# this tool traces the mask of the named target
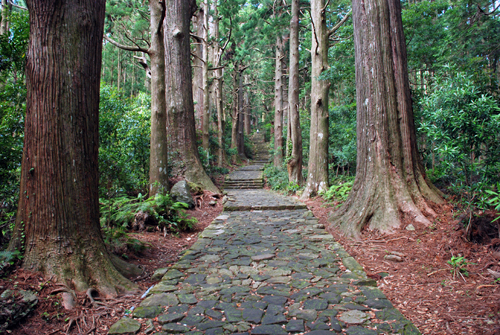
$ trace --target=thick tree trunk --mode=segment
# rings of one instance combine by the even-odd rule
[[[292,152],[291,157],[288,161],[287,166],[289,178],[289,181],[301,186],[303,182],[302,169],[302,162],[303,158],[302,149],[302,139],[298,106],[299,104],[299,73],[298,69],[299,61],[299,0],[292,0],[292,7],[291,12],[292,18],[290,24],[290,59],[289,78],[288,101],[291,142],[292,142]]]
[[[99,220],[98,187],[98,129],[99,91],[105,0],[32,1],[27,3],[30,16],[30,41],[27,56],[26,78],[27,82],[27,105],[21,183],[21,193],[16,221],[15,237],[11,242],[11,249],[20,246],[24,248],[23,267],[52,276],[72,288],[81,291],[93,286],[107,297],[136,287],[124,278],[112,264],[101,235]]]
[[[346,234],[356,236],[365,227],[387,232],[399,227],[403,221],[429,226],[430,222],[425,215],[432,217],[436,214],[429,206],[428,201],[439,203],[443,201],[437,190],[426,179],[424,169],[419,162],[407,71],[406,50],[402,27],[400,1],[396,0],[353,0],[354,35],[356,63],[357,124],[357,164],[356,177],[353,188],[345,204],[331,218],[333,223],[340,226]]]
[[[274,121],[274,167],[280,167],[283,162],[283,148],[284,150],[283,141],[283,87],[282,83],[283,77],[283,40],[281,36],[278,36],[276,42],[275,76],[274,79],[275,84],[274,99],[275,114]]]
[[[328,81],[319,79],[322,73],[328,69],[328,37],[324,7],[325,7],[325,0],[314,0],[311,2],[312,34],[312,40],[311,55],[312,61],[311,84],[311,110],[310,143],[308,173],[306,186],[301,198],[306,199],[318,193],[328,189],[328,149],[329,131],[328,92],[331,84]]]
[[[199,184],[205,189],[216,193],[220,192],[205,172],[200,160],[196,143],[194,111],[192,89],[192,74],[190,60],[190,37],[189,33],[190,19],[196,6],[195,0],[174,0],[168,2],[164,22],[164,41],[165,51],[167,116],[167,133],[169,137],[170,157],[174,162],[176,174],[184,176],[187,180]]]
[[[202,131],[204,102],[203,81],[203,42],[200,40],[196,40],[193,44],[192,54],[194,55],[192,63],[193,67],[192,69],[193,75],[192,84],[194,105],[195,115],[195,127],[198,131]],[[200,8],[200,9],[193,18],[193,34],[202,38],[203,39],[205,14],[204,8]]]
[[[208,24],[209,20],[209,5],[208,0],[204,0],[203,6],[205,14],[203,24],[203,39],[204,37],[203,46],[203,74],[202,78],[203,88],[203,107],[202,130],[202,144],[203,148],[207,151],[209,150],[209,126],[210,122],[209,113],[210,108],[209,107],[210,102],[209,87],[209,70],[208,72],[209,64],[209,46],[208,42],[209,38],[209,29]]]
[[[149,179],[150,195],[155,195],[156,193],[169,190],[168,177],[168,151],[166,127],[167,113],[166,114],[165,85],[165,66],[163,34],[163,24],[162,19],[165,9],[160,2],[154,0],[150,0],[150,15],[151,45],[148,53],[150,57],[151,81],[151,130],[150,153],[150,172]]]

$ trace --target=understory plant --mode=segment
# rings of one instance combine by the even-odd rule
[[[464,276],[468,277],[469,275],[467,268],[468,265],[473,263],[469,263],[463,256],[452,256],[450,260],[447,263],[451,265],[451,270],[450,270],[453,275],[453,280],[458,275],[460,275],[464,281],[466,281],[465,280]]]
[[[333,201],[342,202],[346,200],[352,188],[354,181],[354,177],[341,177],[343,178],[338,178],[333,181],[332,184],[328,190],[320,192],[320,196],[322,196],[324,200],[329,201]]]
[[[495,98],[484,93],[474,82],[471,76],[459,72],[453,75],[444,74],[437,76],[433,93],[422,100],[420,105],[422,114],[419,131],[425,139],[424,146],[424,157],[430,170],[429,175],[433,181],[446,185],[451,193],[456,195],[468,212],[477,209],[486,209],[489,205],[487,201],[489,196],[486,190],[499,181],[500,171],[500,107]]]
[[[191,230],[196,223],[196,219],[189,218],[185,212],[188,205],[181,202],[174,202],[172,198],[169,194],[158,194],[153,197],[147,198],[140,193],[136,198],[125,196],[118,197],[110,199],[100,199],[101,227],[105,229],[120,227],[118,228],[128,229],[134,221],[137,213],[142,212],[148,215],[151,224],[157,226],[161,229],[166,231],[176,233]]]

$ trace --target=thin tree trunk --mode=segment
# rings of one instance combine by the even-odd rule
[[[283,162],[283,89],[282,83],[283,75],[283,40],[281,36],[278,36],[276,42],[275,76],[274,80],[275,84],[274,101],[275,112],[274,123],[274,167],[280,167]]]
[[[346,202],[331,218],[333,223],[340,226],[346,234],[357,236],[364,227],[389,232],[401,226],[402,222],[411,222],[415,225],[431,225],[425,215],[432,217],[436,215],[427,202],[443,202],[438,190],[426,179],[424,170],[419,161],[407,71],[406,48],[403,33],[400,2],[396,0],[354,0],[353,4],[356,80],[357,120],[357,161],[356,178],[351,192]]]
[[[245,133],[246,135],[250,135],[251,131],[251,111],[249,97],[249,90],[245,88],[244,95],[244,103],[243,101],[244,107],[244,123]],[[248,77],[249,76],[245,75],[245,87],[249,84],[248,81]]]
[[[329,129],[328,94],[330,86],[329,81],[319,79],[322,73],[328,69],[328,37],[324,7],[325,7],[325,0],[313,0],[311,3],[312,33],[312,40],[311,55],[312,61],[311,84],[311,110],[310,143],[308,173],[306,187],[301,197],[302,199],[306,199],[320,191],[324,191],[328,189],[328,151]]]
[[[168,177],[168,149],[166,128],[167,124],[165,77],[165,65],[162,16],[163,17],[165,9],[160,2],[153,0],[149,0],[150,14],[151,45],[148,53],[150,57],[151,81],[151,129],[150,152],[150,168],[149,183],[150,195],[169,190]]]
[[[209,73],[208,69],[209,63],[209,46],[208,42],[209,38],[209,28],[208,24],[209,12],[209,4],[208,0],[204,0],[203,7],[205,13],[203,23],[203,39],[204,37],[203,46],[203,63],[202,61],[203,69],[202,79],[203,89],[203,105],[202,128],[202,145],[204,149],[208,152],[209,148],[209,105],[210,101],[209,88]]]
[[[169,137],[169,154],[175,165],[174,173],[183,176],[189,181],[199,184],[205,189],[216,193],[220,192],[205,172],[200,160],[196,143],[194,111],[192,89],[192,74],[190,60],[190,37],[189,32],[190,20],[197,3],[193,0],[173,0],[168,2],[164,22],[164,41],[166,74],[165,78],[166,86],[167,114],[167,133]]]
[[[242,69],[240,69],[238,76],[238,97],[237,101],[238,105],[238,134],[237,141],[238,153],[242,159],[245,159],[246,157],[244,150],[244,124],[245,120],[244,116],[243,95],[243,80]]]
[[[238,151],[238,134],[239,124],[238,101],[238,79],[239,73],[238,68],[238,64],[235,64],[234,72],[232,78],[233,76],[233,87],[232,116],[231,139],[231,149]],[[238,159],[238,155],[234,154],[233,153],[232,160],[233,163],[237,163]]]
[[[212,1],[212,7],[214,12],[213,17],[214,43],[213,47],[214,51],[214,67],[218,69],[215,70],[215,77],[214,83],[215,87],[217,115],[218,141],[219,146],[218,151],[218,166],[221,167],[226,163],[224,136],[225,123],[223,105],[223,98],[222,94],[223,82],[223,70],[221,67],[221,58],[223,50],[221,48],[219,44],[220,33],[219,24],[220,17],[219,19],[217,1]]]
[[[299,0],[292,0],[292,7],[291,12],[292,18],[290,24],[290,59],[289,78],[288,101],[291,142],[292,142],[292,152],[291,157],[287,164],[289,181],[301,186],[303,182],[302,169],[302,162],[303,158],[302,149],[302,139],[300,123],[300,119],[298,107],[299,103],[299,75],[298,71],[299,57]]]
[[[0,27],[0,35],[6,34],[8,31],[9,26],[8,23],[9,9],[9,5],[7,0],[2,0],[2,9]]]
[[[23,267],[43,273],[78,291],[84,291],[90,287],[96,288],[105,296],[111,296],[123,291],[132,289],[136,286],[123,277],[113,265],[101,235],[99,218],[98,181],[98,156],[99,92],[105,0],[34,1],[30,0],[27,3],[30,16],[30,41],[27,54],[26,78],[27,84],[27,103],[20,198],[14,235],[10,246],[10,250],[23,246],[24,252]]]

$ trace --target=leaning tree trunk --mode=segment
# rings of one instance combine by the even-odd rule
[[[81,292],[92,286],[108,297],[136,287],[121,275],[112,264],[101,235],[99,219],[98,186],[98,132],[99,92],[105,0],[90,0],[40,1],[28,0],[27,4],[30,16],[30,40],[27,55],[26,79],[27,83],[27,104],[21,182],[21,193],[16,221],[15,236],[11,242],[11,249],[20,246],[24,248],[23,267],[55,278],[69,287]]]
[[[283,41],[281,36],[278,36],[276,42],[275,76],[274,80],[275,84],[274,95],[274,105],[275,109],[274,124],[274,167],[280,167],[283,162],[283,90],[282,82],[283,78]]]
[[[299,0],[292,0],[291,18],[290,27],[290,59],[288,101],[291,142],[292,142],[292,153],[287,165],[289,181],[301,186],[303,182],[302,169],[302,162],[303,158],[302,149],[302,138],[298,105],[299,107],[299,72],[298,68],[299,62]]]
[[[357,163],[356,178],[351,192],[345,204],[331,218],[333,223],[340,226],[346,234],[357,236],[364,227],[389,232],[401,226],[402,221],[425,225],[431,224],[425,215],[432,217],[436,215],[429,205],[429,201],[440,203],[443,201],[435,187],[426,180],[424,169],[419,162],[407,70],[406,50],[402,26],[400,0],[353,0],[354,37],[356,64],[357,134]]]
[[[168,151],[166,127],[166,122],[167,118],[166,111],[165,86],[165,65],[163,35],[163,24],[162,20],[165,8],[161,4],[165,4],[154,0],[150,0],[150,15],[151,45],[148,51],[150,57],[151,81],[151,131],[150,154],[150,172],[149,179],[150,195],[169,190],[168,177]]]
[[[200,160],[196,143],[194,109],[192,91],[192,74],[190,60],[190,36],[189,31],[190,19],[196,7],[196,2],[192,0],[174,0],[168,2],[164,21],[164,39],[166,75],[165,74],[167,109],[167,131],[169,138],[170,156],[174,163],[176,174],[184,176],[187,180],[199,184],[205,189],[216,193],[220,192],[205,172]]]
[[[308,170],[306,186],[301,198],[306,199],[320,191],[328,190],[328,150],[329,130],[328,93],[330,86],[329,80],[320,80],[321,74],[328,69],[328,36],[326,26],[325,12],[323,9],[325,6],[325,0],[312,0],[311,5],[312,33],[312,40],[311,55],[312,61],[311,84],[311,114],[310,137],[310,144]]]

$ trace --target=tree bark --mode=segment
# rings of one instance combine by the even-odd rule
[[[244,124],[245,120],[244,115],[244,110],[243,95],[244,97],[243,88],[243,80],[242,69],[239,69],[238,80],[238,93],[237,97],[238,97],[237,101],[238,111],[238,128],[237,141],[238,153],[242,159],[247,159],[244,151]]]
[[[197,39],[193,45],[192,53],[194,55],[192,63],[193,67],[193,77],[192,81],[193,91],[193,99],[195,103],[194,107],[195,113],[195,127],[198,131],[202,131],[204,102],[203,81],[203,41]],[[203,7],[201,7],[193,18],[193,33],[197,36],[203,38],[204,30],[204,24],[205,12]]]
[[[203,88],[203,106],[202,129],[202,144],[204,149],[208,152],[209,148],[209,125],[210,121],[209,116],[209,106],[210,102],[209,87],[209,70],[208,72],[209,64],[209,42],[208,44],[209,36],[209,28],[208,24],[209,12],[209,5],[208,0],[204,0],[203,6],[205,14],[203,24],[204,39],[203,44],[203,73],[202,78]]]
[[[283,141],[283,88],[282,84],[283,76],[283,60],[284,56],[283,51],[283,38],[278,35],[276,42],[275,76],[274,79],[275,84],[274,99],[275,114],[274,121],[274,167],[280,167],[283,163],[283,148],[284,150]]]
[[[150,170],[149,181],[150,195],[154,195],[160,192],[169,190],[168,177],[168,150],[166,126],[167,114],[166,110],[165,69],[164,47],[163,36],[163,17],[165,13],[164,3],[159,2],[154,0],[150,0],[150,19],[151,45],[148,51],[150,57],[151,83],[151,128],[150,151]]]
[[[238,83],[239,75],[238,64],[236,63],[234,67],[234,71],[232,76],[233,78],[233,93],[232,110],[231,141],[231,149],[236,149],[238,152],[238,135],[239,123],[240,117],[239,119],[238,100]],[[238,162],[238,155],[233,154],[232,159],[233,164]]]
[[[312,61],[311,82],[311,114],[310,137],[310,144],[308,170],[306,186],[301,198],[306,199],[318,193],[328,189],[328,152],[329,130],[328,94],[330,86],[329,81],[319,79],[322,73],[328,69],[328,37],[326,25],[325,10],[325,0],[313,0],[311,3],[312,37],[311,57]]]
[[[435,187],[426,179],[425,172],[419,161],[407,70],[406,48],[403,33],[400,2],[396,0],[353,0],[353,9],[355,53],[357,113],[357,163],[356,178],[351,193],[341,209],[333,214],[331,221],[349,235],[357,236],[362,229],[366,228],[389,232],[401,226],[403,221],[429,226],[430,222],[425,215],[434,218],[435,214],[428,202],[440,203],[444,201]]]
[[[164,40],[166,73],[165,77],[167,108],[167,129],[170,156],[174,162],[175,174],[184,176],[187,180],[199,184],[205,189],[215,193],[220,192],[205,172],[200,160],[196,143],[194,111],[192,88],[192,74],[190,60],[190,37],[189,33],[190,19],[196,7],[196,2],[192,0],[174,0],[168,2],[164,22]]]
[[[212,6],[214,14],[213,17],[213,25],[214,43],[213,47],[214,51],[214,59],[215,75],[214,86],[216,98],[215,102],[217,110],[217,118],[218,142],[219,146],[218,151],[218,166],[222,167],[226,162],[224,135],[225,122],[224,118],[223,101],[222,91],[223,85],[223,70],[221,67],[221,61],[223,50],[219,43],[220,32],[219,27],[219,19],[217,1],[213,1]]]
[[[292,152],[291,157],[288,161],[287,166],[289,178],[289,181],[301,186],[303,182],[302,169],[302,162],[303,158],[302,149],[302,137],[301,132],[299,111],[298,107],[299,103],[299,73],[298,69],[299,61],[299,0],[292,0],[292,5],[291,12],[292,18],[290,24],[290,59],[288,101],[291,142],[292,142]]]
[[[21,192],[14,236],[11,242],[11,249],[21,246],[24,250],[23,267],[45,273],[79,292],[93,286],[107,297],[136,287],[123,277],[112,264],[101,235],[99,219],[98,186],[98,130],[99,92],[105,0],[90,0],[40,1],[28,0],[27,4],[30,16],[30,40],[27,55],[26,79],[27,83],[27,105],[21,183]]]
[[[244,93],[243,103],[244,117],[244,126],[245,134],[249,136],[251,132],[251,110],[249,98],[249,90],[245,88]],[[249,84],[247,75],[245,75],[245,86],[246,88]]]
[[[9,9],[9,5],[7,0],[2,0],[2,9],[0,25],[0,35],[6,34],[8,31],[8,23]]]

